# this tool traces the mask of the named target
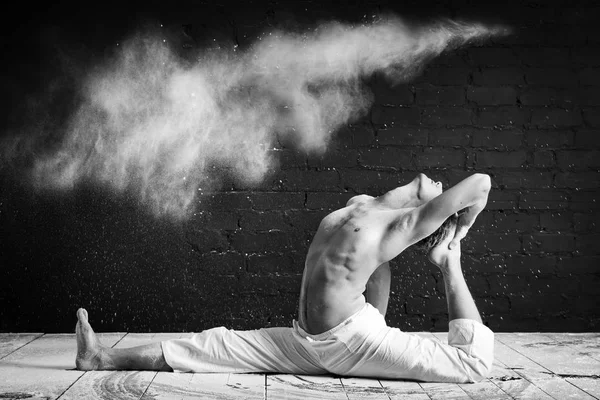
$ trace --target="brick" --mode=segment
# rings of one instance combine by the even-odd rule
[[[588,211],[600,209],[600,201],[598,201],[598,192],[596,188],[595,190],[591,191],[580,191],[572,192],[570,201],[569,208],[574,211],[579,211],[588,212]]]
[[[519,254],[505,256],[505,266],[507,275],[518,275],[524,277],[528,277],[534,274],[541,275],[553,275],[557,273],[558,257],[554,255],[546,254],[529,254],[525,255]]]
[[[553,175],[551,172],[541,171],[503,171],[502,173],[494,174],[494,179],[498,184],[502,188],[512,189],[525,188],[533,189],[550,188],[553,182]]]
[[[598,289],[600,286],[600,274],[593,275],[589,275],[586,280],[581,280],[580,283],[581,289],[577,294],[578,296],[585,295],[591,295],[598,296]]]
[[[579,46],[571,48],[571,60],[574,64],[586,67],[600,66],[600,46],[596,45],[597,46]]]
[[[292,229],[285,219],[282,211],[240,211],[241,216],[240,221],[240,228],[244,230],[259,231],[266,231],[273,230],[288,231]]]
[[[434,105],[455,106],[459,106],[465,104],[465,89],[461,86],[457,87],[449,86],[444,87],[442,86],[437,86],[426,85],[425,87],[416,87],[416,103],[422,105]]]
[[[358,193],[368,194],[374,196],[380,195],[391,189],[403,184],[410,182],[416,175],[416,173],[401,173],[385,171],[363,170],[346,170],[342,172],[342,183],[345,189]]]
[[[516,297],[515,294],[526,293],[529,291],[530,284],[524,277],[518,276],[498,276],[489,279],[490,289],[486,295],[489,296],[499,296],[506,295],[512,300]]]
[[[476,221],[470,229],[470,231],[476,232],[496,231],[494,224],[495,213],[488,209],[484,209],[477,217]]]
[[[512,210],[517,209],[518,203],[518,193],[501,190],[492,190],[488,196],[488,201],[486,207],[489,210]]]
[[[437,66],[456,67],[469,67],[465,60],[466,56],[466,51],[463,49],[459,49],[449,52],[444,52],[432,60],[429,65],[433,67]]]
[[[523,238],[523,249],[527,252],[537,253],[541,252],[550,253],[571,252],[575,250],[575,237],[571,235],[554,233],[544,233],[542,234],[525,235]]]
[[[428,168],[433,167],[441,168],[442,167],[464,167],[465,163],[465,154],[463,150],[455,149],[431,148],[424,148],[423,152],[415,154],[415,162],[418,169],[422,167]]]
[[[488,253],[490,252],[499,254],[512,253],[517,252],[521,250],[521,240],[520,235],[516,234],[502,233],[497,234],[495,233],[488,233],[482,234],[475,232],[473,232],[468,234],[467,238],[463,239],[467,242],[464,248],[471,248],[474,253]]]
[[[370,123],[367,125],[363,124],[357,125],[352,125],[345,128],[348,133],[346,133],[352,137],[353,146],[366,146],[370,145],[374,142],[375,138],[375,130]]]
[[[323,209],[328,210],[333,210],[338,209],[344,207],[349,199],[355,195],[354,193],[338,193],[316,192],[308,192],[306,200],[306,208],[310,210],[319,210]]]
[[[511,316],[532,316],[545,315],[548,309],[558,310],[565,307],[565,300],[559,296],[548,296],[547,293],[529,293],[525,292],[521,296],[517,296],[511,299]]]
[[[532,111],[531,122],[532,125],[542,129],[546,128],[561,127],[572,127],[581,125],[583,121],[580,110],[574,111],[556,108],[545,108],[541,109],[535,109]]]
[[[586,68],[579,70],[578,75],[580,85],[600,86],[600,68]]]
[[[473,141],[472,146],[475,147],[493,148],[500,149],[513,149],[521,147],[525,136],[522,132],[514,130],[492,130],[487,129],[483,130],[477,130],[472,132]]]
[[[462,255],[462,265],[463,271],[467,276],[480,275],[489,275],[504,274],[506,271],[504,259],[504,255],[471,255],[466,253]],[[468,249],[461,249],[463,252]]]
[[[200,226],[205,229],[228,230],[234,230],[238,228],[239,216],[237,213],[220,211],[198,211],[190,220],[190,226]]]
[[[301,233],[293,231],[287,232],[278,231],[262,232],[258,233],[250,231],[240,230],[231,235],[231,242],[234,249],[245,252],[273,252],[289,250],[293,250],[300,246],[307,245],[307,239],[303,237]]]
[[[491,227],[492,230],[503,232],[530,232],[538,229],[540,222],[539,216],[516,212],[510,213],[495,213],[495,219]]]
[[[471,135],[472,130],[467,128],[461,128],[441,129],[431,129],[429,132],[429,138],[428,142],[430,146],[438,146],[442,147],[447,146],[457,146],[464,147],[468,145],[470,141]]]
[[[200,254],[198,267],[204,271],[211,271],[219,275],[235,275],[245,270],[245,263],[244,256],[236,252],[231,251],[229,252],[217,252],[214,251]]]
[[[399,145],[403,146],[410,145],[426,145],[427,143],[429,130],[422,128],[400,127],[389,127],[386,129],[382,129],[378,130],[376,140],[379,145]]]
[[[588,108],[583,110],[583,119],[585,122],[586,126],[590,127],[599,128],[600,126],[600,108]]]
[[[248,195],[252,204],[252,208],[256,210],[275,210],[300,209],[304,207],[305,196],[304,193],[276,192],[253,192]]]
[[[287,170],[285,171],[279,171],[276,175],[271,178],[270,186],[266,189],[297,192],[300,191],[336,191],[340,190],[340,177],[337,171],[333,170],[310,171],[294,170]]]
[[[543,47],[533,48],[527,47],[529,48],[522,48],[516,49],[519,58],[525,66],[531,66],[547,67],[551,66],[566,66],[570,65],[570,52],[568,48],[559,48]]]
[[[374,106],[372,110],[371,119],[373,123],[379,126],[387,127],[402,126],[415,126],[420,124],[420,120],[421,118],[419,109],[415,107],[396,107]]]
[[[600,213],[595,212],[593,213],[576,213],[573,217],[574,231],[579,233],[584,232],[596,232],[600,226]]]
[[[502,67],[498,68],[483,68],[479,71],[473,72],[473,84],[477,86],[491,86],[514,85],[521,85],[525,83],[524,77],[524,73],[521,68],[511,67]]]
[[[491,167],[496,168],[519,168],[525,165],[527,154],[523,151],[482,151],[475,153],[476,157],[476,166],[480,168],[487,168]]]
[[[586,189],[597,189],[600,185],[600,172],[586,172],[566,172],[558,173],[555,178],[555,186],[559,188]]]
[[[572,145],[574,138],[573,132],[565,130],[529,130],[525,136],[526,141],[529,146],[539,148],[558,148]]]
[[[271,152],[272,156],[279,161],[279,167],[283,169],[291,168],[306,167],[306,155],[302,152],[298,150],[282,149],[277,149],[272,151]]]
[[[487,106],[488,105],[515,105],[517,101],[517,93],[516,89],[509,87],[472,87],[467,90],[467,99],[479,105]]]
[[[560,212],[544,213],[540,214],[540,227],[542,232],[562,232],[573,231],[573,216],[571,212],[565,211]]]
[[[583,87],[578,89],[577,96],[577,101],[579,105],[586,106],[600,106],[600,92],[597,88],[593,87]]]
[[[568,68],[528,68],[525,73],[525,79],[528,85],[538,85],[550,87],[559,87],[557,88],[573,87],[577,85],[578,81],[577,75]]]
[[[386,79],[381,76],[377,76],[372,82],[370,86],[374,94],[375,102],[378,104],[395,106],[402,105],[410,105],[414,103],[414,94],[411,85],[406,84],[394,85],[392,84]]]
[[[556,164],[554,151],[548,150],[542,150],[540,151],[535,151],[533,154],[533,165],[536,167],[554,167]]]
[[[284,216],[285,220],[292,229],[297,230],[301,230],[313,232],[316,231],[321,221],[331,210],[320,210],[316,211],[304,210],[289,210],[284,212]],[[344,204],[335,209],[341,208],[346,205]]]
[[[478,110],[476,118],[476,124],[479,126],[489,127],[500,126],[507,126],[509,127],[517,125],[522,125],[529,122],[531,117],[531,113],[529,110],[517,107],[501,106],[503,107],[483,107]]]
[[[581,234],[577,235],[576,240],[576,249],[580,254],[587,255],[595,255],[600,254],[600,233],[595,233],[591,234]],[[600,267],[599,270],[600,273]]]
[[[557,269],[559,276],[577,276],[600,273],[600,256],[578,255],[579,256],[567,257],[561,257],[558,262]]]
[[[470,108],[454,107],[429,107],[424,109],[423,110],[422,123],[426,125],[439,126],[467,125],[471,125],[472,111]]]
[[[234,209],[247,209],[251,208],[252,204],[247,193],[245,192],[217,192],[211,195],[207,195],[203,196],[204,202],[207,208],[212,210],[227,211]]]
[[[596,148],[600,148],[600,130],[580,130],[575,133],[574,143],[576,147],[583,148],[591,149]]]
[[[467,84],[470,77],[471,72],[470,68],[458,67],[430,67],[425,69],[423,76],[418,78],[417,82],[425,82],[434,85],[456,85],[458,86]]]
[[[478,66],[516,66],[520,64],[520,61],[512,48],[498,47],[474,47],[467,50],[469,60],[471,64]]]
[[[596,169],[600,167],[600,151],[596,150],[571,150],[569,151],[557,151],[556,154],[558,166],[562,169]]]
[[[355,149],[342,149],[340,150],[331,150],[321,155],[313,155],[308,157],[308,166],[311,167],[323,168],[344,167],[354,167],[358,165],[358,151]]]
[[[568,207],[569,203],[568,197],[563,193],[556,191],[535,191],[531,192],[523,192],[519,205],[519,209],[549,210],[564,209]]]
[[[529,87],[519,95],[519,100],[522,105],[531,106],[542,106],[546,107],[551,106],[566,108],[572,108],[574,105],[579,104],[579,100],[580,94],[574,89],[561,89],[545,87]]]
[[[359,159],[359,165],[371,168],[384,167],[405,168],[410,165],[412,165],[412,152],[401,148],[383,147],[385,148],[369,148],[361,151]]]
[[[247,256],[248,268],[248,272],[252,274],[301,274],[304,267],[304,257],[297,253],[287,253],[283,254],[277,253],[272,253],[270,254],[251,254]]]
[[[200,254],[213,251],[224,252],[230,248],[225,232],[213,229],[194,229],[196,230],[186,232],[186,240],[192,249]]]

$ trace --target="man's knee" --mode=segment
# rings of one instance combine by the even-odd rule
[[[479,382],[485,380],[490,376],[493,366],[493,356],[488,355],[480,358],[471,357],[469,361],[464,363],[466,371],[465,371],[468,378],[468,382],[473,383]]]

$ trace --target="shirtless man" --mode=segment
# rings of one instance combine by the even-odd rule
[[[78,309],[76,365],[78,369],[125,369],[191,372],[264,372],[306,374],[330,374],[379,378],[447,382],[475,382],[487,377],[492,367],[494,334],[483,324],[463,277],[460,262],[460,242],[486,204],[491,184],[489,176],[475,173],[443,193],[441,184],[420,173],[411,183],[392,190],[379,197],[361,195],[353,197],[344,208],[334,211],[323,219],[308,251],[302,282],[298,318],[291,327],[236,331],[221,327],[206,330],[187,339],[170,340],[127,349],[113,349],[100,344],[88,322],[87,311]],[[386,325],[384,318],[390,289],[390,274],[388,262],[408,247],[415,244],[425,246],[430,260],[441,269],[444,278],[450,323],[448,344],[406,333]]]

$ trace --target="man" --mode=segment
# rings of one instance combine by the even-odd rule
[[[78,310],[77,338],[78,352],[76,362],[78,369],[144,369],[189,372],[268,372],[302,374],[333,374],[349,376],[446,382],[474,382],[485,378],[492,368],[494,334],[483,324],[463,277],[460,262],[460,242],[486,204],[491,184],[489,176],[475,173],[443,193],[441,184],[420,173],[411,183],[392,190],[377,198],[364,195],[353,197],[345,207],[326,216],[322,221],[308,251],[302,280],[298,317],[291,328],[270,328],[247,331],[228,330],[222,327],[206,330],[187,339],[172,340],[126,349],[113,349],[100,345],[88,321],[85,309]],[[384,316],[388,301],[390,282],[389,261],[414,244],[427,248],[430,260],[440,268],[444,277],[450,323],[448,345],[406,333],[386,325]]]

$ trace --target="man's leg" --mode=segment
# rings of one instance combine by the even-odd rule
[[[460,247],[460,241],[453,249],[449,249],[448,246],[454,235],[450,234],[431,250],[429,257],[430,261],[439,267],[444,278],[449,317],[450,321],[457,319],[470,319],[482,323],[481,318],[464,278],[462,271],[460,259],[461,254]]]
[[[160,342],[129,348],[119,349],[115,349],[104,346],[100,343],[88,321],[88,315],[86,309],[79,309],[77,312],[78,322],[76,326],[77,346],[77,350],[76,365],[78,370],[141,370],[172,371],[164,358]]]

